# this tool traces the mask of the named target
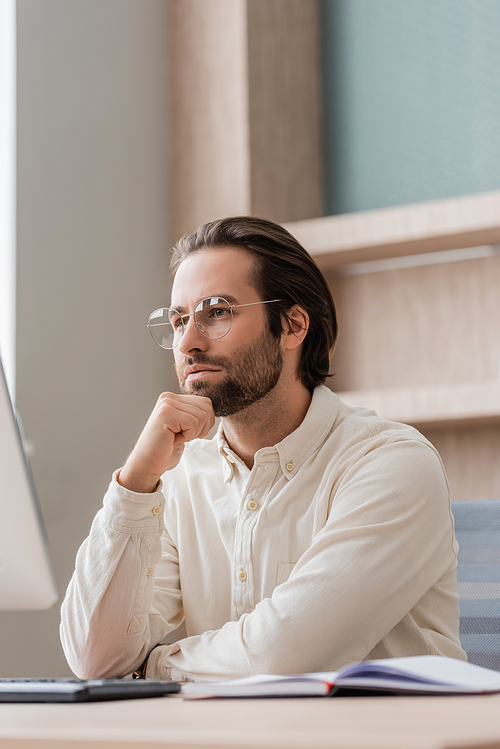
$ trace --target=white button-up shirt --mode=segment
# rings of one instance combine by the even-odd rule
[[[362,659],[434,653],[465,659],[458,637],[458,598],[456,590],[456,551],[447,480],[437,451],[414,428],[381,419],[371,410],[348,407],[324,386],[315,389],[310,407],[302,424],[279,444],[258,450],[252,470],[228,447],[221,429],[213,439],[189,442],[179,466],[163,475],[163,486],[150,496],[130,492],[113,480],[87,540],[82,544],[62,611],[61,639],[70,665],[79,676],[122,676],[138,667],[155,644],[168,640],[168,634],[184,620],[188,636],[175,644],[154,648],[148,661],[147,678],[213,680],[265,672],[278,673],[331,670]]]

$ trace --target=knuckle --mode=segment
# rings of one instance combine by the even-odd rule
[[[168,392],[163,392],[159,397],[158,402],[163,403],[167,402],[171,402],[174,394],[171,394],[173,393],[166,391]]]

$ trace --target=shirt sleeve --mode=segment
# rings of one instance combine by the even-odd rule
[[[333,491],[331,509],[326,524],[297,563],[288,581],[276,587],[271,597],[263,600],[249,613],[217,630],[186,638],[172,645],[155,648],[148,661],[147,678],[212,681],[219,679],[241,677],[256,673],[293,673],[334,669],[346,663],[364,659],[383,637],[394,628],[421,598],[457,562],[447,481],[439,458],[430,446],[418,440],[386,440],[349,468]]]
[[[153,494],[140,494],[127,490],[118,483],[115,474],[105,497],[103,507],[95,517],[90,533],[78,552],[73,576],[68,587],[61,611],[61,640],[66,657],[71,668],[80,678],[119,677],[129,674],[143,662],[149,650],[182,622],[183,616],[177,552],[165,531],[163,517],[165,502],[161,483]],[[161,560],[161,576],[154,574]]]

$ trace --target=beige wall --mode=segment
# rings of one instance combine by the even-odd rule
[[[18,277],[17,398],[27,436],[33,444],[32,466],[48,533],[58,588],[62,596],[71,573],[76,552],[100,504],[112,471],[124,460],[160,391],[173,386],[169,355],[154,346],[146,328],[148,313],[169,300],[167,268],[169,237],[167,166],[167,94],[166,3],[162,0],[18,0]],[[0,676],[69,675],[58,637],[58,606],[48,612],[0,614]]]

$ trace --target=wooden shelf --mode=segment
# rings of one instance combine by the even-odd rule
[[[440,385],[417,388],[399,388],[379,390],[367,390],[339,392],[338,396],[350,406],[361,405],[371,408],[384,418],[421,427],[445,427],[492,423],[500,423],[500,380],[491,380],[482,382]]]
[[[500,190],[482,193],[382,209],[291,222],[284,225],[315,258],[319,265],[326,268],[344,264],[408,255],[500,243]]]

